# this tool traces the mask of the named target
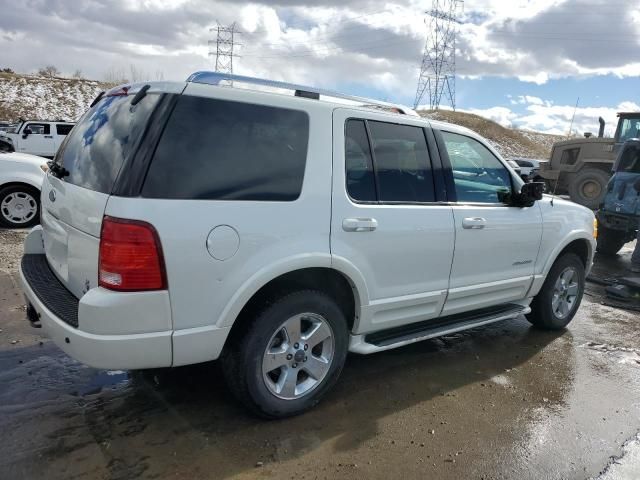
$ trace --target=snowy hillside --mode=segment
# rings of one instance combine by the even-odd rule
[[[31,119],[51,119],[76,120],[87,108],[99,92],[104,89],[99,82],[81,79],[47,78],[36,76],[5,73],[0,73],[0,121],[15,121],[20,118]]]
[[[418,111],[420,115],[430,119],[453,123],[466,127],[478,133],[484,137],[506,158],[521,157],[541,159],[549,159],[553,143],[565,139],[564,137],[536,132],[506,128],[495,122],[474,114],[447,110],[439,110],[437,111]]]

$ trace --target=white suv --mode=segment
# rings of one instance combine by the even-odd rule
[[[43,329],[66,353],[91,366],[110,369],[139,369],[186,365],[220,358],[230,389],[253,411],[270,418],[291,415],[312,407],[337,381],[348,351],[367,354],[525,314],[536,327],[564,329],[578,309],[595,248],[596,223],[592,211],[558,198],[542,197],[540,184],[524,184],[500,156],[480,137],[466,128],[426,120],[407,109],[336,94],[288,84],[199,71],[185,83],[154,83],[116,88],[97,100],[62,145],[43,184],[41,224],[27,236],[21,274],[30,321]],[[236,88],[243,83],[260,85],[260,90]],[[232,79],[234,87],[219,85]],[[281,93],[264,91],[277,86]]]
[[[74,126],[74,123],[62,121],[51,121],[31,120],[22,122],[14,127],[10,128],[6,131],[0,133],[0,142],[11,145],[14,151],[21,153],[25,153],[49,158],[53,158],[61,144]]]

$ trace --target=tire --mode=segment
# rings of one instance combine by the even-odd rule
[[[598,229],[597,247],[597,251],[603,255],[612,256],[616,255],[619,251],[627,242],[627,232],[618,230],[609,229],[601,225]]]
[[[568,190],[571,200],[577,203],[592,209],[597,209],[602,202],[606,193],[606,186],[609,180],[609,176],[607,172],[596,168],[584,168],[573,176],[569,182],[568,186]]]
[[[0,226],[8,228],[22,228],[31,227],[39,223],[40,217],[40,192],[36,189],[27,185],[18,184],[0,188]]]
[[[346,359],[348,344],[348,330],[345,315],[333,299],[321,291],[305,290],[291,293],[277,299],[243,325],[242,334],[235,334],[222,356],[221,361],[226,383],[236,398],[252,412],[264,418],[282,418],[299,414],[315,406],[337,381]],[[312,347],[312,341],[304,337],[316,327],[318,334],[310,338],[316,341],[328,333],[331,337]],[[296,325],[299,325],[300,336],[296,337]],[[328,362],[319,361],[327,357]],[[268,349],[275,353],[267,354]]]
[[[584,291],[585,281],[585,267],[581,259],[573,253],[566,253],[557,259],[547,276],[540,291],[531,304],[532,312],[526,317],[535,327],[551,330],[559,330],[565,328],[573,318],[580,305]],[[571,302],[566,311],[562,311],[560,304],[565,293]],[[568,289],[563,290],[560,278],[569,279],[568,271],[572,271],[572,277],[568,284]],[[559,287],[561,291],[561,301],[556,303],[555,298]],[[575,283],[575,290],[571,289]],[[570,292],[575,292],[572,296]]]

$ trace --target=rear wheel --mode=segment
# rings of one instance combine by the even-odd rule
[[[236,334],[222,357],[223,371],[229,387],[237,398],[254,413],[267,418],[279,418],[299,414],[316,405],[322,397],[336,382],[341,372],[346,358],[348,342],[347,323],[344,314],[334,300],[322,292],[307,290],[292,293],[278,299],[256,315],[242,330],[242,334]]]
[[[577,203],[593,209],[598,208],[604,197],[609,176],[605,171],[595,168],[587,168],[578,172],[569,182],[568,189],[571,200]]]
[[[611,256],[616,255],[626,242],[627,238],[627,234],[625,231],[609,229],[601,225],[598,229],[597,247],[597,251],[602,254]]]
[[[581,302],[584,291],[585,279],[585,268],[581,259],[573,253],[566,253],[557,259],[550,271],[540,291],[531,304],[532,311],[527,317],[532,324],[540,328],[555,330],[565,328],[573,318]]]
[[[38,190],[30,186],[24,185],[12,185],[0,189],[0,226],[8,228],[19,228],[30,227],[39,223],[40,199],[40,194]]]

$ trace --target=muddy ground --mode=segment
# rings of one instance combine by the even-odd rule
[[[590,285],[581,309],[567,331],[551,333],[532,329],[524,317],[371,356],[350,356],[341,380],[319,407],[303,416],[282,421],[262,421],[249,416],[227,393],[216,363],[155,372],[107,372],[85,367],[65,355],[26,323],[22,296],[16,283],[23,232],[0,231],[0,479],[165,479],[228,478],[327,479],[352,478],[527,479],[640,478],[640,460],[637,436],[640,431],[640,314],[602,305],[602,286]],[[628,246],[617,259],[598,262],[598,275],[619,274],[628,264],[631,251]]]

